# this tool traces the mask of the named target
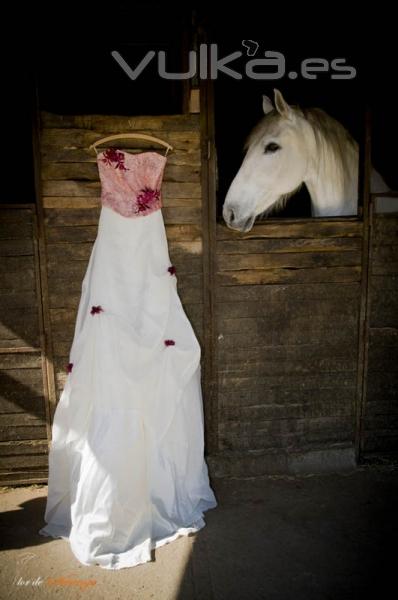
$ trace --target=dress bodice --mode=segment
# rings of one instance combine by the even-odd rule
[[[166,157],[156,152],[144,152],[136,154],[128,153],[118,149],[110,148],[98,154],[97,160],[101,184],[101,198],[102,204],[111,208],[125,217],[138,217],[147,215],[161,208],[162,206],[161,187],[165,165],[167,161]]]

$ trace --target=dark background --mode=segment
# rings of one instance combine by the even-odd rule
[[[290,103],[305,106],[319,106],[343,123],[360,143],[363,139],[365,107],[371,105],[373,117],[373,162],[392,189],[398,189],[398,172],[396,168],[396,141],[398,133],[396,118],[397,93],[395,84],[396,62],[394,19],[384,6],[368,15],[358,13],[349,18],[341,7],[328,10],[321,5],[294,13],[288,6],[275,9],[254,4],[239,6],[174,4],[154,2],[72,3],[59,6],[36,5],[25,18],[25,30],[16,9],[9,16],[9,28],[14,40],[3,50],[3,81],[5,112],[3,127],[7,141],[4,145],[8,174],[1,195],[1,203],[34,202],[31,138],[32,124],[37,108],[62,114],[80,113],[127,114],[171,114],[182,112],[182,83],[162,80],[158,75],[155,60],[135,82],[131,81],[111,56],[111,50],[118,50],[129,63],[136,65],[148,50],[166,50],[169,70],[182,70],[187,46],[197,25],[205,27],[210,41],[218,44],[221,57],[242,48],[242,39],[252,39],[260,44],[258,55],[265,50],[281,51],[286,57],[287,70],[298,70],[302,60],[310,57],[343,58],[358,71],[354,80],[332,80],[329,73],[320,74],[317,80],[283,78],[275,81],[255,81],[245,77],[239,81],[221,75],[215,83],[215,114],[219,180],[218,204],[220,209],[227,189],[243,158],[243,143],[251,128],[262,116],[262,94],[273,95],[273,88],[278,87]],[[289,203],[284,215],[309,215],[308,196],[305,189]],[[245,57],[231,65],[244,74]]]

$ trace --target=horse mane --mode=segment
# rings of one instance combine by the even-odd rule
[[[350,182],[352,175],[352,164],[349,159],[354,153],[358,154],[358,144],[343,125],[323,110],[319,108],[310,108],[308,109],[302,109],[302,113],[311,126],[314,132],[317,147],[318,157],[326,159],[326,152],[330,161],[331,156],[345,183]]]

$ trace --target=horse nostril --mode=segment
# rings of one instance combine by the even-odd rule
[[[224,204],[223,213],[223,217],[226,223],[229,224],[233,222],[235,218],[233,209],[225,205]]]

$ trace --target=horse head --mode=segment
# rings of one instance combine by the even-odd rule
[[[245,145],[246,154],[239,170],[232,182],[228,191],[223,208],[223,218],[229,227],[242,231],[250,230],[256,217],[260,214],[264,215],[281,206],[288,197],[297,190],[305,179],[308,173],[313,140],[310,127],[301,110],[288,104],[278,90],[274,90],[274,106],[269,97],[263,95],[263,106],[264,116],[250,134]]]

